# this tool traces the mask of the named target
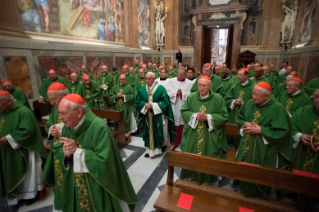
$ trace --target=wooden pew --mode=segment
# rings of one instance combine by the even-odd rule
[[[43,114],[42,113],[43,111],[49,114],[50,114],[51,111],[53,107],[51,104],[45,103],[39,103],[38,101],[34,101],[33,104],[34,113],[38,124],[42,134],[42,136],[46,137],[48,136],[45,130],[45,125],[47,121],[48,120],[46,120],[42,118]]]
[[[239,135],[239,126],[238,124],[234,124],[226,123],[225,126],[225,134],[228,136],[235,136]],[[236,161],[236,154],[237,150],[232,148],[228,148],[227,155],[227,160]]]
[[[290,211],[288,212],[298,211],[295,206],[282,203],[278,201],[271,201],[264,198],[246,198],[239,192],[232,191],[225,188],[214,187],[209,185],[198,185],[194,182],[179,179],[174,184],[174,167],[178,167],[190,170],[209,174],[216,175],[263,185],[316,197],[319,197],[319,179],[302,176],[297,175],[289,171],[252,165],[239,163],[227,160],[203,156],[181,152],[175,152],[172,147],[168,154],[168,172],[166,185],[155,202],[154,207],[158,211],[172,211],[177,212],[186,210],[176,206],[181,193],[185,193],[194,196],[193,202],[190,211],[239,211],[239,207],[245,207],[259,212],[278,211]],[[189,186],[189,184],[194,184],[194,186]]]
[[[126,135],[125,130],[125,126],[124,113],[123,111],[117,112],[119,111],[105,111],[96,109],[92,109],[93,113],[97,116],[103,119],[118,121],[119,125],[119,127],[118,131],[113,131],[113,135],[116,141],[121,145],[125,145],[131,142],[131,138],[130,134]]]

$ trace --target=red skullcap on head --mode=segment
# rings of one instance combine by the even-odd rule
[[[70,76],[74,75],[77,75],[77,73],[73,72],[72,73],[71,71]]]
[[[260,82],[255,85],[258,85],[260,87],[261,87],[269,91],[271,91],[272,90],[270,84],[266,82]]]
[[[210,65],[208,66],[212,67],[212,64],[210,63],[205,63],[205,65]]]
[[[135,68],[131,67],[130,66],[130,70],[132,68],[133,69]]]
[[[126,64],[124,64],[123,67],[128,67],[128,65]]]
[[[296,77],[294,77],[293,80],[298,82],[298,83],[302,84],[302,80],[300,78]]]
[[[119,77],[124,76],[126,77],[125,74],[120,74]]]
[[[248,72],[250,71],[246,68],[242,68],[240,69],[246,71],[244,72]]]
[[[211,78],[207,76],[201,76],[200,79],[204,79],[211,80]]]
[[[55,72],[55,70],[54,69],[50,69],[48,72],[52,71]]]
[[[82,77],[82,79],[90,76],[87,74],[83,74]]]
[[[237,66],[236,65],[232,65],[232,68],[237,68]]]
[[[226,68],[226,70],[230,71],[230,69]]]
[[[264,71],[264,68],[262,67],[260,67],[260,70]]]
[[[10,82],[11,81],[5,80],[4,80],[0,83],[3,84]]]
[[[86,67],[85,64],[81,64],[81,69],[83,66]]]
[[[62,83],[54,82],[56,83],[52,83],[48,88],[48,90],[63,90],[67,89],[65,85],[61,84]]]
[[[83,98],[79,95],[77,94],[70,94],[66,95],[63,99],[65,99],[81,105],[85,105]]]
[[[0,96],[7,96],[12,95],[8,92],[3,90],[0,90]]]

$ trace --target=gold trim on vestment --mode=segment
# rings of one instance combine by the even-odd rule
[[[287,104],[285,108],[288,113],[289,113],[291,108],[291,104],[294,102],[289,98],[287,101]]]
[[[150,149],[153,150],[154,150],[154,142],[153,131],[152,116],[153,116],[151,111],[149,110],[148,110],[149,126],[149,135]],[[151,103],[152,99],[151,100],[152,94],[153,96],[152,90],[148,90],[148,102]]]
[[[90,212],[91,210],[90,206],[89,201],[87,198],[88,194],[88,191],[85,185],[87,183],[82,177],[83,175],[87,175],[86,174],[80,173],[75,173],[76,181],[76,186],[79,187],[79,198],[80,196],[79,204],[81,209],[85,212]]]
[[[62,183],[64,178],[63,173],[61,168],[59,159],[56,159],[54,162],[54,167],[55,169],[57,186],[58,186],[60,193],[62,190]],[[54,155],[54,159],[56,158]]]
[[[201,154],[202,145],[203,139],[203,134],[204,122],[202,121],[200,121],[198,125],[199,125],[198,128],[197,132],[198,134],[197,149],[197,153],[200,154]],[[199,109],[200,112],[205,112],[206,110],[206,108],[203,104]]]

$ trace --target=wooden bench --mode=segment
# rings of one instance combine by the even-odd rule
[[[122,145],[126,145],[131,142],[131,135],[125,133],[125,126],[124,113],[123,111],[117,112],[119,111],[107,111],[95,109],[92,109],[93,113],[100,118],[109,120],[118,121],[119,127],[118,131],[113,130],[113,135],[118,144]]]
[[[39,103],[38,101],[34,101],[33,104],[33,109],[37,122],[42,134],[42,136],[47,137],[48,135],[46,131],[45,130],[45,125],[47,121],[46,119],[43,119],[43,113],[45,113],[50,114],[53,107],[51,104],[45,103]]]
[[[183,211],[189,211],[177,206],[178,201],[181,193],[185,193],[194,196],[193,202],[190,211],[221,211],[225,212],[230,211],[239,211],[239,207],[243,207],[251,209],[257,212],[282,211],[290,211],[288,212],[298,211],[295,206],[282,203],[278,201],[272,201],[262,198],[245,198],[241,193],[224,188],[215,187],[208,185],[198,185],[194,182],[179,179],[174,184],[174,167],[178,167],[194,171],[240,180],[263,185],[316,197],[319,197],[319,179],[302,176],[297,175],[289,171],[246,164],[239,163],[227,160],[203,156],[181,152],[174,152],[172,147],[168,154],[168,170],[167,181],[165,186],[155,202],[154,207],[158,211],[172,211],[176,212]],[[194,186],[189,186],[189,184],[194,184]]]

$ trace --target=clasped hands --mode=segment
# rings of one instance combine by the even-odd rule
[[[61,130],[61,128],[54,125],[51,129],[50,132],[50,134],[54,137],[60,137],[61,133],[62,128]]]
[[[235,105],[242,105],[243,103],[242,99],[236,99],[234,102]]]
[[[315,152],[319,151],[319,137],[315,136],[308,135],[304,134],[302,134],[300,138],[300,141],[306,146],[308,146],[314,149]],[[312,137],[315,140],[311,142]]]
[[[121,93],[117,93],[116,97],[119,98],[123,98],[125,96]]]
[[[207,121],[207,114],[206,114],[203,112],[199,112],[197,115],[196,119],[199,121]]]
[[[63,150],[65,157],[69,157],[73,155],[77,149],[78,147],[78,146],[75,140],[68,138],[65,137],[61,137],[59,141],[59,142],[63,144]]]
[[[249,134],[261,134],[261,130],[260,126],[255,123],[246,122],[244,126],[244,131]]]
[[[181,95],[182,95],[182,90],[180,89],[178,89],[176,93],[176,96]]]
[[[145,108],[149,110],[152,109],[152,103],[146,103],[145,106]]]

